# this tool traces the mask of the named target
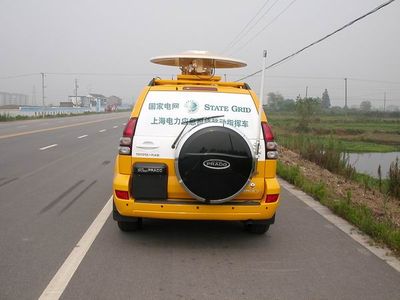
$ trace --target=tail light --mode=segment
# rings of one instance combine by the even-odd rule
[[[277,201],[279,197],[279,194],[268,194],[266,197],[266,198],[265,202],[268,203],[272,203]]]
[[[275,141],[274,140],[274,136],[270,126],[265,122],[262,122],[261,124],[263,132],[263,135],[265,143],[265,158],[268,159],[277,159],[278,157],[277,145]]]
[[[123,132],[123,136],[120,138],[119,153],[119,154],[124,155],[131,155],[132,147],[132,143],[136,127],[137,119],[138,118],[131,118],[127,123],[125,127]]]
[[[129,200],[129,195],[128,191],[116,190],[115,189],[115,193],[118,198],[126,200]]]

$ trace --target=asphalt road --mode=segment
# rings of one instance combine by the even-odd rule
[[[120,232],[110,215],[61,296],[64,299],[400,299],[400,273],[351,238],[283,188],[282,201],[275,224],[266,235],[258,236],[243,232],[241,224],[234,222],[204,222],[145,220],[143,231],[128,234]],[[110,197],[113,162],[122,128],[128,117],[128,113],[118,113],[46,120],[0,123],[0,299],[36,299],[40,296]]]

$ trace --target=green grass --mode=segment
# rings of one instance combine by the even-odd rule
[[[400,159],[396,158],[396,161],[391,163],[389,172],[388,187],[388,191],[391,195],[400,199],[400,167],[399,160]]]
[[[13,121],[19,120],[23,120],[32,119],[31,117],[27,116],[12,116],[8,114],[1,114],[0,117],[0,122]]]
[[[298,130],[299,121],[297,116],[292,113],[273,113],[268,115],[278,143],[299,153],[302,157],[316,163],[322,167],[328,169],[334,173],[343,175],[350,179],[363,185],[366,192],[373,190],[385,194],[390,194],[394,196],[398,193],[400,184],[400,166],[393,167],[392,176],[388,179],[376,179],[367,175],[356,173],[339,154],[349,152],[390,152],[400,151],[400,119],[379,116],[351,115],[322,115],[315,118],[311,121],[307,132]],[[321,178],[321,182],[312,182],[302,174],[299,167],[287,166],[278,161],[278,172],[280,176],[314,197],[337,214],[356,226],[362,231],[369,235],[376,241],[384,243],[400,255],[400,229],[391,222],[388,216],[387,207],[383,204],[384,217],[375,216],[371,209],[364,205],[358,205],[352,202],[351,190],[344,198],[337,194]]]
[[[332,138],[324,140],[307,135],[298,135],[296,136],[291,136],[286,139],[279,139],[278,142],[285,147],[291,149],[300,154],[301,157],[315,163],[321,167],[326,169],[334,173],[342,175],[347,178],[351,178],[355,172],[355,168],[350,165],[346,156],[342,154],[344,151],[342,143],[339,142]]]
[[[269,112],[267,110],[268,119],[271,124],[275,134],[278,138],[278,142],[298,136],[308,136],[316,141],[320,139],[323,143],[332,138],[342,143],[343,150],[347,152],[393,152],[400,151],[400,118],[388,118],[360,115],[320,115],[312,118],[307,131],[299,130],[299,118],[295,113]]]
[[[312,140],[315,142],[328,143],[329,140],[334,139],[341,143],[342,148],[344,152],[356,153],[377,152],[395,152],[400,151],[400,146],[392,145],[380,144],[376,143],[350,140],[340,139],[336,137],[332,136],[319,136],[308,134],[296,135],[280,134],[276,134],[277,142],[282,145],[290,147],[288,145],[292,144],[295,139],[299,136]]]
[[[346,152],[346,147],[343,143],[332,138],[328,139],[323,139],[316,137],[297,135],[299,136],[291,136],[278,139],[279,143],[283,146],[299,153],[302,158],[311,161],[333,173],[341,175],[349,179],[359,183],[365,187],[365,191],[370,190],[375,190],[385,194],[389,194],[400,199],[400,198],[397,186],[400,186],[400,168],[399,164],[393,165],[391,175],[388,179],[376,178],[365,174],[357,173],[355,169],[348,161],[347,156],[342,154]]]
[[[381,144],[369,142],[356,141],[352,141],[340,139],[343,145],[344,150],[347,152],[356,153],[377,152],[395,152],[400,150],[400,146]]]
[[[372,210],[364,205],[358,205],[351,202],[351,192],[349,191],[346,198],[342,198],[337,195],[331,190],[326,185],[323,181],[317,182],[313,182],[305,177],[297,166],[294,167],[285,165],[279,161],[277,171],[279,176],[293,184],[314,197],[324,205],[331,209],[335,213],[348,221],[357,227],[363,232],[371,236],[375,241],[384,243],[398,254],[400,254],[400,229],[397,227],[387,218],[380,219],[373,214]]]

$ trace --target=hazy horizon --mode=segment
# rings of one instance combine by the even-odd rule
[[[31,99],[36,93],[36,103],[41,104],[41,72],[46,73],[46,104],[68,101],[68,96],[74,94],[74,80],[78,79],[78,94],[98,93],[108,96],[115,95],[130,103],[134,101],[142,88],[154,77],[160,76],[168,78],[179,73],[177,68],[160,66],[150,63],[149,59],[154,56],[180,53],[190,49],[205,50],[247,61],[248,67],[241,69],[221,69],[216,71],[217,75],[226,75],[228,80],[236,80],[261,68],[263,48],[268,51],[268,64],[275,62],[327,34],[385,2],[374,0],[335,1],[323,0],[318,1],[290,0],[252,1],[244,5],[238,1],[214,1],[190,2],[181,0],[144,2],[122,1],[22,1],[0,0],[0,39],[0,91],[27,94]],[[332,105],[344,106],[344,78],[348,77],[348,103],[350,107],[366,100],[371,101],[374,107],[383,106],[383,98],[386,91],[387,105],[400,105],[400,20],[400,2],[396,1],[381,10],[286,62],[266,72],[265,92],[279,92],[286,98],[295,99],[297,95],[304,96],[308,86],[308,96],[321,97],[323,90],[328,89]],[[254,21],[263,16],[238,43],[233,41],[255,15]],[[259,93],[260,76],[255,76],[246,80],[255,91]]]

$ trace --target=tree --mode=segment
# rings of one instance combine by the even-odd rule
[[[327,90],[326,88],[322,95],[322,98],[321,105],[323,109],[329,109],[331,105],[330,100],[330,98]]]
[[[319,98],[302,98],[298,97],[296,103],[296,111],[299,118],[298,130],[308,131],[309,129],[309,122],[310,124],[312,118],[318,113],[321,107],[321,99]]]
[[[294,100],[292,99],[285,99],[281,104],[279,107],[279,110],[286,111],[295,111],[296,107],[296,104]]]
[[[268,109],[272,111],[294,111],[295,109],[295,101],[291,99],[284,99],[284,97],[279,93],[275,93],[272,92],[268,93]]]
[[[370,101],[362,101],[360,105],[360,109],[363,111],[368,112],[366,111],[370,111],[372,106]]]
[[[269,94],[268,92],[268,105],[269,109],[276,111],[279,110],[280,105],[281,104],[279,103],[284,101],[284,97],[281,94],[277,93],[270,92]]]

